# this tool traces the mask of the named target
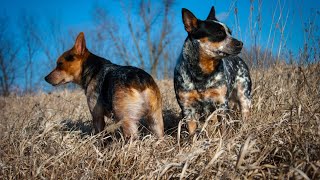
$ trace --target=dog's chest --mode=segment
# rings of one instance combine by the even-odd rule
[[[201,81],[193,81],[191,77],[181,77],[184,79],[181,93],[179,94],[180,98],[184,101],[183,99],[188,100],[186,99],[191,99],[195,101],[204,103],[207,102],[212,102],[212,101],[220,104],[224,102],[226,97],[227,89],[226,81],[223,72],[218,72],[213,75]]]
[[[189,90],[196,90],[200,92],[202,92],[206,90],[207,89],[211,89],[218,88],[222,86],[226,85],[227,81],[226,82],[226,77],[223,71],[218,71],[209,76],[192,76],[191,73],[186,72],[188,71],[184,71],[181,73],[183,89],[188,91]]]

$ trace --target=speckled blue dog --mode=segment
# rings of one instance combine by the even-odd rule
[[[230,29],[224,24],[216,20],[214,7],[212,7],[207,19],[203,21],[198,19],[187,9],[182,9],[182,17],[184,25],[188,35],[184,43],[182,52],[175,68],[174,77],[174,85],[177,100],[182,110],[182,113],[187,122],[188,126],[189,134],[193,135],[197,127],[197,123],[200,118],[209,116],[215,109],[220,108],[225,110],[229,109],[229,103],[232,101],[240,106],[243,118],[248,118],[251,105],[251,80],[249,71],[247,66],[241,58],[237,56],[242,51],[243,43],[232,37]]]

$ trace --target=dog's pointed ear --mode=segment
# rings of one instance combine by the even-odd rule
[[[213,20],[217,21],[216,17],[215,16],[215,9],[213,5],[212,7],[207,18],[207,20]]]
[[[84,34],[83,32],[80,32],[76,39],[74,46],[74,47],[76,54],[81,55],[83,55],[86,49],[86,44]]]
[[[185,29],[188,33],[190,33],[196,29],[198,28],[198,20],[193,13],[188,10],[189,9],[182,8],[182,17]]]

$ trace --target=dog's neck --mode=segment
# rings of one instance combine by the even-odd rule
[[[103,58],[89,52],[89,54],[84,62],[82,66],[81,86],[86,92],[88,86],[93,80],[98,81],[97,77],[99,73],[103,73],[101,71],[105,69],[103,67],[107,64],[112,64],[111,62]],[[101,77],[103,77],[102,75]]]
[[[201,50],[199,42],[189,37],[185,40],[183,51],[182,54],[184,59],[186,60],[188,68],[189,69],[191,70],[190,73],[195,79],[202,80],[203,78],[207,78],[208,76],[212,76],[217,68],[219,68],[219,66],[222,62],[222,60],[214,57],[211,57]]]

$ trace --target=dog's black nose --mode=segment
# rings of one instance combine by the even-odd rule
[[[44,78],[47,83],[48,81],[48,76],[47,76]]]

